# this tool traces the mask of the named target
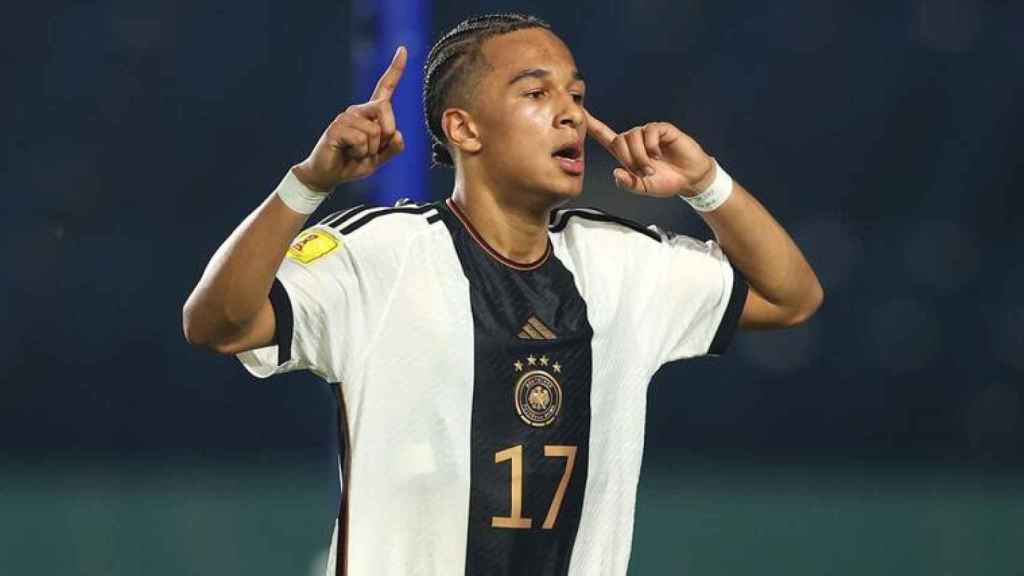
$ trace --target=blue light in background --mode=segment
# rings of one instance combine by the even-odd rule
[[[429,50],[430,16],[431,0],[382,0],[378,2],[364,0],[352,4],[352,69],[355,75],[353,101],[365,101],[372,91],[381,73],[385,70],[399,45],[405,45],[409,51],[407,66],[392,100],[397,125],[405,140],[405,151],[393,159],[366,183],[368,200],[376,204],[390,205],[400,198],[408,198],[415,201],[428,199],[427,179],[430,162],[430,149],[424,122],[421,99],[424,61]]]

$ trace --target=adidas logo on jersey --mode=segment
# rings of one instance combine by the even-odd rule
[[[557,338],[556,334],[534,315],[531,315],[518,334],[518,338],[530,340],[553,340]]]

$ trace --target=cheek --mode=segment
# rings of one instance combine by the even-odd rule
[[[538,152],[546,151],[549,147],[546,142],[547,129],[550,124],[550,114],[543,106],[531,106],[510,110],[508,115],[503,119],[504,129],[504,134],[510,145],[516,146],[518,154],[525,156],[534,156]]]

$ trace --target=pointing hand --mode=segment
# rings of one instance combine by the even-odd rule
[[[715,177],[714,163],[695,140],[670,123],[656,122],[633,128],[623,133],[618,133],[596,118],[587,111],[587,133],[617,159],[622,167],[613,170],[613,176],[618,186],[639,194],[656,197],[667,197],[677,195],[694,196],[708,187]]]
[[[359,180],[370,176],[382,165],[404,149],[404,139],[397,127],[390,100],[407,64],[407,49],[401,45],[397,50],[390,64],[378,81],[375,89],[367,102],[350,106],[337,115],[321,136],[309,156],[295,167],[295,174],[303,183],[312,188],[327,192],[340,183]]]

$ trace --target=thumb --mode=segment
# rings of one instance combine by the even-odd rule
[[[630,190],[635,190],[638,183],[638,178],[623,168],[615,168],[612,173],[615,184],[618,188]]]
[[[388,145],[380,155],[378,163],[382,164],[386,162],[403,151],[405,146],[404,138],[400,130],[396,130],[388,143]]]

